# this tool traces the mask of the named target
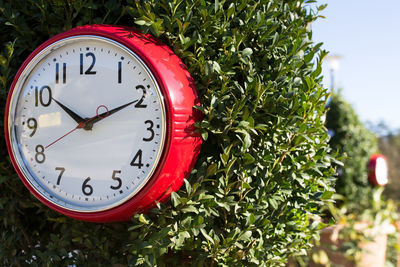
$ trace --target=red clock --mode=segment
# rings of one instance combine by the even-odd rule
[[[371,184],[375,186],[385,186],[388,182],[388,169],[387,162],[384,156],[379,154],[375,154],[371,156],[371,157],[368,164],[368,179]]]
[[[128,220],[133,214],[154,207],[155,203],[168,199],[172,191],[178,190],[190,172],[200,151],[201,139],[194,131],[194,124],[200,117],[192,107],[199,104],[194,82],[181,60],[165,45],[154,38],[127,27],[104,25],[90,25],[69,30],[50,39],[38,47],[23,63],[14,79],[8,96],[5,114],[5,135],[9,154],[15,169],[25,186],[42,202],[49,207],[72,218],[88,221],[103,222]]]

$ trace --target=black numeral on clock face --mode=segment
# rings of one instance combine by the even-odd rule
[[[65,171],[65,168],[61,167],[56,167],[55,169],[56,171],[60,171],[60,173],[57,179],[57,185],[59,185],[61,181],[62,176]]]
[[[59,63],[56,63],[55,67],[56,69],[55,77],[56,83],[57,85],[59,82],[60,70]],[[66,63],[63,63],[62,68],[62,83],[65,84],[66,82]]]
[[[37,127],[37,125],[38,127],[37,122],[35,118],[29,118],[27,121],[27,127],[32,130],[32,131],[29,136],[31,137],[36,133]]]
[[[140,148],[137,153],[135,155],[133,159],[130,164],[131,166],[135,166],[139,168],[139,169],[145,164],[142,164],[142,151]]]
[[[153,140],[155,134],[153,128],[154,124],[153,121],[149,120],[147,120],[146,119],[145,124],[149,124],[149,127],[147,129],[150,133],[150,137],[146,138],[143,138],[143,141],[148,142],[152,140]]]
[[[87,183],[92,179],[89,177],[87,178],[86,178],[82,185],[82,190],[83,194],[85,194],[87,196],[91,195],[93,192],[93,187]]]
[[[39,106],[39,102],[42,106],[46,107],[49,106],[52,100],[52,92],[50,87],[46,85],[40,88],[40,91],[37,86],[36,88],[35,86],[35,106],[37,107]]]
[[[42,164],[45,160],[46,158],[44,153],[44,149],[43,145],[37,145],[35,148],[35,153],[36,151],[35,158],[36,162],[40,164]]]
[[[142,90],[142,96],[141,98],[135,105],[136,108],[145,108],[148,106],[144,104],[143,105],[144,98],[145,100],[146,93],[146,89],[143,85],[140,85],[136,86],[137,91],[138,90]]]
[[[83,53],[80,53],[80,74],[83,75],[83,74],[88,75],[92,75],[96,74],[96,71],[92,71],[92,70],[94,66],[96,61],[96,57],[95,56],[92,52],[89,52],[85,54],[85,57],[91,57],[92,60],[90,65],[84,73],[83,69],[84,70],[83,66],[84,60]]]
[[[121,173],[121,170],[114,170],[112,175],[112,179],[116,181],[117,181],[117,185],[115,186],[110,186],[110,188],[114,190],[118,190],[122,185],[122,181],[120,177],[116,177],[118,176],[116,175]]]
[[[118,83],[121,83],[122,81],[122,63],[120,60],[118,63]]]

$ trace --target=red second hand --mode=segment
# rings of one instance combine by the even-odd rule
[[[65,134],[56,140],[46,146],[45,145],[45,150],[46,149],[57,142],[73,132],[78,129],[83,128],[84,128],[86,124],[92,120],[97,117],[102,117],[97,113],[99,113],[99,109],[102,107],[104,107],[108,113],[108,110],[106,106],[105,105],[101,105],[97,107],[96,112],[96,116],[93,117],[83,122],[79,123],[76,127]],[[106,114],[105,118],[107,116]]]
[[[70,134],[76,130],[80,128],[79,126],[81,123],[79,125],[64,135],[51,143],[49,145],[45,146],[45,150],[46,149],[63,138]],[[84,122],[83,122],[84,125],[86,123]]]

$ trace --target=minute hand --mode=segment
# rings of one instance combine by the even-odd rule
[[[132,104],[137,102],[139,100],[135,100],[128,103],[113,109],[109,111],[106,111],[100,114],[97,114],[97,116],[87,122],[85,126],[85,129],[90,129],[92,128],[94,124],[111,115],[127,107]]]

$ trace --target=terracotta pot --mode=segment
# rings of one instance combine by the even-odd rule
[[[373,240],[361,242],[358,246],[362,251],[360,261],[357,263],[346,258],[344,253],[340,249],[346,241],[339,237],[340,231],[345,227],[342,225],[338,225],[325,228],[321,231],[320,246],[314,249],[313,253],[318,253],[319,250],[323,250],[326,254],[328,256],[330,265],[336,266],[351,267],[357,266],[364,267],[385,267],[385,258],[387,242],[387,235],[394,232],[395,230],[394,226],[388,226],[377,229],[368,228],[368,223],[364,222],[359,222],[354,225],[354,230],[356,231],[363,232]],[[313,263],[309,266],[324,266],[327,264],[321,264]],[[337,250],[332,250],[332,246],[336,246]]]

